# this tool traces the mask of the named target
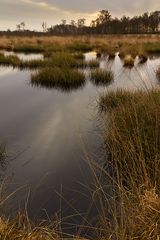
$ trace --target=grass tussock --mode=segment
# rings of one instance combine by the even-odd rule
[[[140,54],[139,57],[139,63],[142,64],[146,63],[148,59],[148,58],[147,54]]]
[[[99,85],[106,85],[110,83],[112,80],[113,82],[114,76],[112,72],[113,71],[108,71],[100,69],[95,69],[97,70],[93,70],[91,73],[91,79],[94,84]]]
[[[69,53],[65,52],[56,52],[58,53],[53,53],[51,57],[48,59],[47,66],[52,67],[75,67],[76,65],[76,61],[73,56]]]
[[[84,54],[82,52],[78,52],[74,54],[73,55],[75,59],[77,59],[84,60],[85,58]]]
[[[156,75],[159,82],[160,82],[160,67],[159,67],[156,72]]]
[[[126,67],[130,68],[134,67],[134,59],[131,55],[127,55],[124,59],[124,67]]]
[[[65,90],[69,90],[76,89],[83,86],[85,82],[85,75],[81,72],[77,70],[66,68],[57,68],[59,67],[52,68],[46,67],[31,75],[31,82],[33,85],[45,87],[50,88],[55,88]]]
[[[4,54],[0,54],[0,65],[8,66],[12,65],[11,66],[15,67],[19,66],[20,62],[20,60],[17,56],[13,55],[5,56]]]
[[[91,61],[87,61],[87,66],[91,68],[98,68],[100,66],[100,62],[97,60],[89,60]]]

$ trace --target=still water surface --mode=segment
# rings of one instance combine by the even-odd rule
[[[18,187],[23,187],[15,195],[14,200],[9,203],[6,211],[13,214],[21,208],[25,200],[29,197],[27,209],[32,218],[36,218],[48,216],[52,216],[57,210],[62,209],[65,217],[69,214],[85,213],[88,208],[91,197],[88,190],[81,185],[91,185],[92,179],[89,168],[85,160],[86,151],[95,161],[102,161],[104,156],[102,149],[102,138],[100,135],[100,123],[98,117],[97,101],[100,94],[107,90],[113,90],[120,88],[132,90],[158,87],[155,71],[160,63],[160,56],[151,56],[145,65],[139,64],[137,58],[134,69],[124,68],[121,60],[117,55],[115,59],[109,62],[107,57],[102,57],[100,61],[100,67],[106,69],[111,69],[114,73],[115,80],[108,86],[95,86],[89,79],[89,70],[85,70],[87,80],[84,87],[73,91],[67,92],[54,89],[37,88],[30,85],[30,71],[22,71],[8,67],[0,67],[0,141],[6,144],[7,154],[8,156],[6,162],[1,165],[1,174],[2,178],[7,177],[10,183],[9,192],[13,191]],[[17,54],[22,59],[41,59],[42,55],[38,54],[24,55],[26,54]],[[97,55],[94,53],[86,53],[86,60],[94,59]],[[63,201],[60,196],[63,195]],[[77,222],[76,216],[74,221]]]

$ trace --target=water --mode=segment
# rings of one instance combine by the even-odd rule
[[[86,161],[86,152],[92,158],[97,161],[103,161],[102,140],[100,136],[100,124],[97,116],[98,114],[97,101],[99,94],[107,90],[114,90],[118,88],[131,89],[144,89],[158,86],[158,82],[156,78],[155,72],[160,62],[159,56],[152,57],[144,64],[139,64],[137,58],[134,69],[128,69],[123,67],[123,63],[117,54],[115,60],[109,61],[107,57],[102,57],[100,67],[104,69],[112,69],[116,80],[106,87],[94,86],[88,78],[85,86],[74,91],[66,92],[54,89],[49,89],[33,87],[30,83],[30,71],[22,71],[8,67],[0,67],[0,110],[1,114],[0,123],[0,138],[1,142],[6,143],[6,147],[8,156],[6,161],[1,168],[1,176],[9,179],[9,187],[7,192],[11,192],[20,187],[20,188],[11,200],[7,204],[6,214],[14,213],[24,207],[27,198],[27,209],[31,218],[50,217],[61,208],[63,216],[67,216],[72,214],[76,214],[75,218],[72,217],[72,223],[78,223],[83,220],[83,215],[90,204],[91,196],[88,189],[82,185],[91,186],[92,176]],[[30,54],[32,55],[18,54],[23,59],[41,59],[42,55]],[[85,58],[88,60],[96,58],[96,53],[88,53]],[[82,215],[77,217],[77,212]]]

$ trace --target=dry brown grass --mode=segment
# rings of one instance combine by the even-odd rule
[[[101,103],[102,109],[109,110],[109,114],[104,118],[105,124],[105,132],[104,136],[106,149],[110,156],[107,161],[107,166],[109,170],[112,184],[112,197],[110,197],[113,203],[106,207],[105,200],[103,204],[106,214],[106,224],[103,229],[107,229],[103,239],[130,240],[136,239],[145,240],[157,240],[160,236],[160,150],[160,126],[159,122],[160,112],[160,91],[156,90],[155,91],[141,92],[124,92],[126,91],[111,92],[102,97]],[[103,190],[104,199],[106,199],[106,194]]]
[[[15,45],[16,46],[27,45],[37,45],[45,47],[50,46],[56,46],[56,48],[59,46],[64,49],[67,46],[71,46],[76,43],[84,43],[96,50],[100,50],[112,52],[112,51],[119,50],[126,54],[134,54],[135,56],[135,50],[138,49],[137,52],[139,51],[143,52],[145,47],[146,48],[154,50],[155,46],[158,50],[159,49],[160,35],[114,35],[94,36],[90,35],[92,36],[67,36],[63,37],[63,36],[30,37],[5,37],[5,36],[0,38],[0,48],[3,49],[13,49]]]

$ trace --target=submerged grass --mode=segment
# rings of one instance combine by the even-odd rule
[[[100,69],[95,69],[97,70],[93,70],[91,73],[91,80],[92,80],[94,84],[99,85],[106,85],[110,83],[112,80],[113,82],[114,76],[112,72],[113,71],[109,71]]]
[[[46,67],[31,75],[31,83],[34,85],[50,88],[55,88],[65,90],[69,90],[76,89],[83,86],[85,82],[85,75],[81,72],[77,70],[66,68],[57,68],[59,67],[52,68]]]

